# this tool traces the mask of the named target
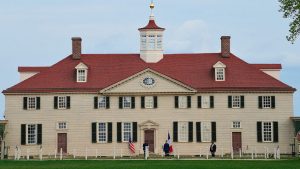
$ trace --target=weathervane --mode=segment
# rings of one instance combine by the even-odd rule
[[[153,16],[153,10],[155,6],[153,2],[153,0],[151,0],[150,8],[151,10],[151,16]]]

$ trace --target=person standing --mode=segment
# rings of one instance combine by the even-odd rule
[[[165,156],[169,156],[170,147],[168,143],[168,140],[166,140],[165,145],[164,143],[163,149],[165,153]]]
[[[146,157],[146,153],[148,152],[146,152],[148,147],[149,147],[148,143],[146,141],[143,145],[144,157],[145,159]]]
[[[215,141],[212,141],[210,146],[210,150],[212,157],[215,157],[216,148],[217,148],[215,143],[213,142]]]

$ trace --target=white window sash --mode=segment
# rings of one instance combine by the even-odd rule
[[[77,69],[77,82],[87,82],[87,69]]]
[[[145,108],[151,109],[154,108],[154,97],[152,96],[145,96]]]
[[[107,143],[108,139],[108,123],[104,122],[98,122],[97,125],[97,131],[96,135],[97,139],[97,143]],[[100,141],[99,135],[100,135],[99,127],[100,123],[104,123],[105,125],[105,141]]]
[[[239,96],[232,96],[232,108],[241,108],[241,97]]]
[[[58,96],[58,103],[57,101],[58,106],[57,104],[58,109],[66,109],[67,107],[67,97],[65,96]]]
[[[265,121],[263,122],[262,123],[262,141],[265,142],[273,142],[273,129],[274,131],[273,126],[273,122]],[[271,131],[266,131],[270,133],[270,140],[266,140],[265,137],[265,133],[264,129],[265,127],[265,123],[270,123],[270,125]]]
[[[178,122],[178,132],[177,130],[178,134],[178,142],[188,142],[188,122]],[[181,128],[184,127],[184,128],[182,131]]]
[[[204,109],[206,108],[210,108],[210,96],[202,96],[201,103],[201,108],[205,108]]]
[[[127,96],[125,96],[121,99],[123,99],[123,108],[126,109],[131,109],[132,105],[132,101],[131,97]],[[124,105],[129,104],[129,106],[126,106]],[[126,99],[127,97],[128,101],[127,103]]]
[[[178,102],[179,106],[178,107],[183,109],[186,108],[187,108],[187,99],[188,101],[187,96],[179,96],[178,98]]]
[[[99,96],[98,99],[98,108],[106,108],[106,96]],[[101,99],[105,100],[103,101],[105,102],[101,102]],[[102,105],[103,103],[103,107]]]
[[[130,138],[133,139],[133,126],[131,122],[123,122],[122,125],[122,133],[121,138],[122,136],[122,142],[127,142],[130,140],[125,140],[124,136],[125,134],[125,127],[124,129],[125,123],[131,124],[130,125],[130,132],[129,130],[130,134]],[[128,132],[127,130],[126,132]]]
[[[33,145],[37,144],[37,124],[26,124],[26,144],[29,145]],[[34,143],[29,143],[29,139],[28,141],[29,137],[29,131],[28,133],[29,127],[30,125],[34,125],[35,127],[34,136],[35,134]]]
[[[27,100],[27,109],[30,110],[35,110],[37,106],[37,101],[36,97],[28,97]],[[34,107],[32,107],[32,103],[31,105],[32,100],[34,100]]]

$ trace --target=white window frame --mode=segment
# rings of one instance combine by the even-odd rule
[[[217,67],[216,69],[215,67],[215,80],[218,81],[225,81],[225,68],[221,68]]]
[[[58,122],[57,123],[57,130],[67,130],[68,129],[68,125],[66,121],[60,121]]]
[[[87,69],[77,69],[77,82],[87,82]]]
[[[272,97],[270,96],[262,96],[262,107],[263,109],[267,109],[272,108]]]
[[[211,122],[209,121],[205,121],[201,122],[201,141],[204,142],[211,142],[212,132]]]
[[[36,97],[27,97],[27,109],[30,110],[36,110],[37,106],[37,101]]]
[[[129,96],[124,96],[122,97],[123,101],[123,105],[122,105],[124,109],[131,109],[132,107],[132,98]],[[127,105],[125,104],[129,104],[129,106]],[[127,98],[128,100],[129,101],[126,100]]]
[[[163,42],[162,44],[163,40],[163,35],[157,35],[157,44],[156,48],[159,49],[163,49]]]
[[[232,128],[237,129],[241,129],[242,128],[241,125],[241,121],[232,121]]]
[[[36,145],[37,143],[37,135],[38,125],[36,124],[26,124],[26,144],[29,145]],[[33,139],[34,142],[29,142],[29,126],[34,126],[35,128],[33,135],[34,138]]]
[[[262,128],[261,126],[262,130],[262,141],[265,142],[273,142],[273,130],[274,130],[273,126],[273,122],[269,121],[263,121],[262,124]],[[268,130],[268,128],[265,128],[268,124],[270,131],[265,131],[265,129]],[[269,139],[266,138],[269,137]],[[269,136],[266,136],[267,135]]]
[[[145,107],[145,108],[149,109],[153,109],[154,107],[154,97],[152,96],[145,96],[145,101],[144,99]]]
[[[156,48],[156,35],[150,34],[152,35],[148,35],[148,40],[147,38],[148,45],[148,49],[151,50],[155,50]]]
[[[187,105],[188,103],[188,97],[186,96],[178,96],[178,108],[184,109],[189,107]]]
[[[108,123],[106,122],[98,122],[97,125],[97,143],[107,143],[108,141]],[[105,124],[105,132],[101,131],[100,130],[100,124]],[[100,133],[105,133],[105,140],[100,140]]]
[[[141,49],[145,50],[147,47],[147,35],[141,35]]]
[[[106,104],[107,100],[106,101],[106,96],[99,96],[98,99],[98,108],[100,108],[101,110],[101,108],[105,109],[106,108]]]
[[[189,132],[189,127],[188,122],[184,121],[180,121],[182,122],[178,122],[178,142],[188,142]]]
[[[210,108],[210,96],[208,96],[204,95],[206,96],[201,96],[201,108],[208,109]]]
[[[233,95],[232,98],[231,102],[232,100],[232,108],[241,108],[241,96],[237,95]]]
[[[65,96],[58,96],[57,99],[58,97],[57,102],[57,108],[60,109],[67,109],[67,97]]]
[[[133,126],[132,122],[126,122],[122,122],[122,142],[129,142],[129,137],[127,141],[127,137],[125,140],[125,132],[129,133],[130,132],[130,138],[133,139]],[[125,126],[124,128],[125,124],[125,123],[128,124],[130,124],[130,131],[126,131],[125,130]]]

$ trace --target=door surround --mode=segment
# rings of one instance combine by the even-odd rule
[[[140,139],[139,143],[141,144],[138,146],[142,148],[143,142],[144,144],[145,136],[145,130],[153,130],[154,132],[154,152],[155,154],[159,153],[159,146],[156,145],[160,145],[158,143],[158,134],[159,124],[153,121],[149,120],[145,121],[139,124],[140,132]],[[138,152],[141,154],[143,154],[143,151]]]

